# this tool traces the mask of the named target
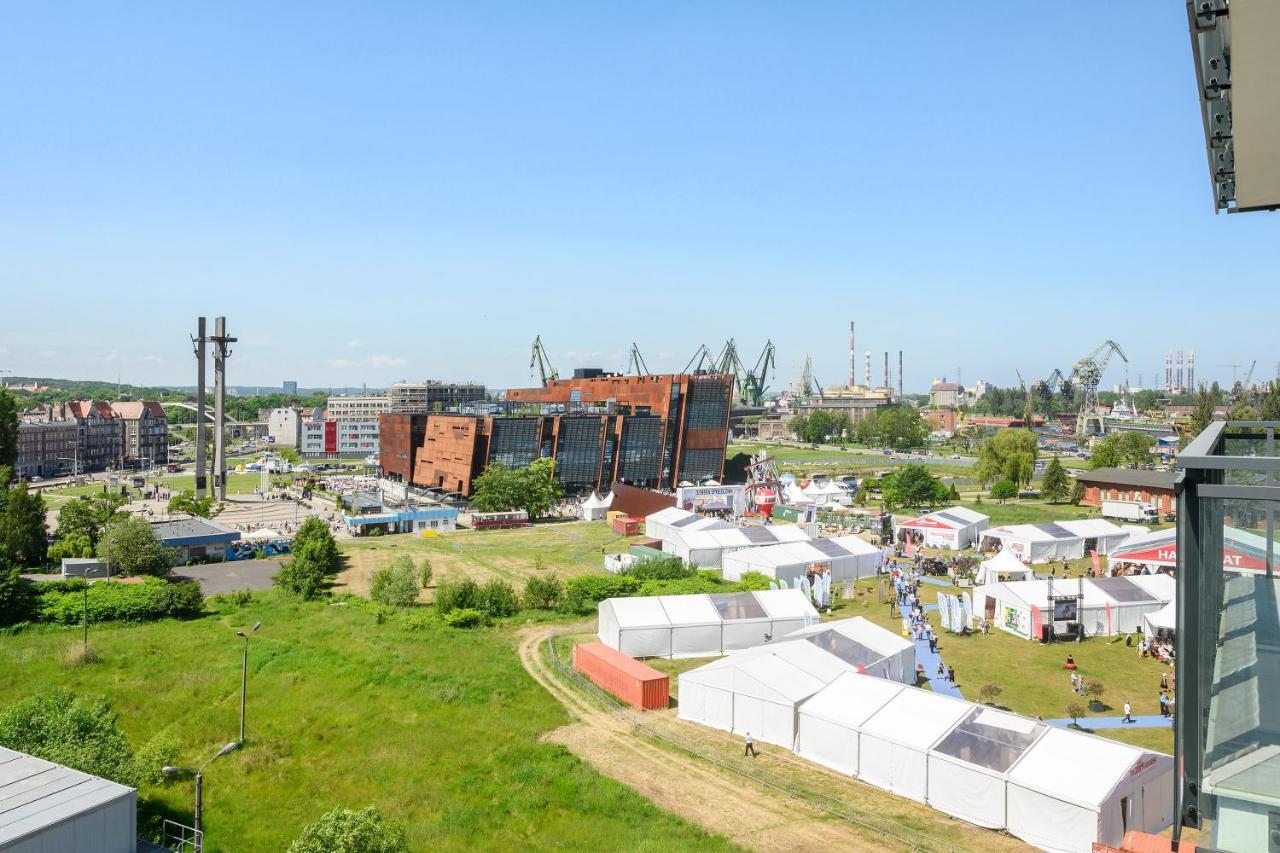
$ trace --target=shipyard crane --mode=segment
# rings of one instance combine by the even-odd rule
[[[542,343],[539,335],[535,337],[532,348],[530,366],[531,376],[536,365],[541,379],[542,386],[546,387],[549,381],[556,381],[559,377],[558,371],[553,367]]]
[[[1029,388],[1021,375],[1020,371],[1015,368],[1015,372],[1019,380],[1020,390],[1024,393],[1025,399],[1023,416],[1024,422],[1024,427],[1029,430],[1033,428],[1033,423],[1034,409],[1032,401],[1032,390],[1035,386],[1035,383]]]
[[[771,368],[776,370],[775,347],[771,340],[767,340],[765,347],[752,370],[737,373],[738,380],[739,400],[744,406],[757,407],[762,405],[764,393],[767,389],[768,372]]]
[[[632,343],[630,354],[629,371],[634,371],[635,375],[640,376],[646,376],[651,374],[645,363],[636,343]]]
[[[733,338],[730,338],[722,349],[714,364],[715,372],[734,375],[735,377],[743,375],[744,371],[738,356],[736,342]]]
[[[1250,366],[1243,381],[1238,380],[1234,381],[1231,394],[1232,402],[1238,401],[1250,392],[1252,376],[1256,367],[1257,361],[1255,359]]]
[[[815,395],[820,396],[822,392],[813,374],[813,363],[811,354],[807,354],[805,359],[800,388],[801,396],[807,399]]]
[[[1127,366],[1128,360],[1121,348],[1113,340],[1107,340],[1073,365],[1069,380],[1083,391],[1077,419],[1076,432],[1078,436],[1086,437],[1092,434],[1099,434],[1104,431],[1101,416],[1098,412],[1098,401],[1097,390],[1106,367],[1113,356],[1118,355]],[[1091,428],[1096,422],[1096,429],[1091,432]]]
[[[684,374],[704,372],[708,365],[715,367],[715,361],[708,347],[703,343],[694,354],[682,372]]]

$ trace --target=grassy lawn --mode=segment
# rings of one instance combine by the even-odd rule
[[[1062,668],[1066,654],[1071,653],[1085,678],[1101,680],[1105,687],[1101,707],[1090,711],[1089,715],[1119,716],[1124,702],[1129,700],[1136,715],[1159,714],[1158,698],[1160,674],[1169,670],[1152,659],[1139,659],[1135,648],[1126,648],[1123,637],[1095,637],[1082,643],[1043,645],[994,628],[990,634],[961,637],[944,632],[935,612],[925,612],[940,638],[939,651],[947,665],[956,668],[957,684],[968,699],[976,700],[980,686],[992,682],[1004,688],[995,704],[1022,714],[1050,719],[1067,717],[1065,707],[1072,702],[1087,703],[1071,691],[1070,672]],[[832,619],[861,615],[893,631],[901,631],[901,619],[889,615],[888,605],[878,602],[877,581],[870,579],[859,582],[857,598],[839,602]],[[1097,733],[1108,738],[1121,732],[1117,739],[1172,753],[1173,741],[1172,729],[1117,730],[1100,728]],[[924,604],[935,604],[937,592],[958,593],[958,588],[921,585]],[[1073,576],[1083,571],[1088,560],[1072,562]],[[1079,719],[1083,727],[1088,728],[1087,715]]]
[[[1069,503],[1051,504],[1043,501],[1025,500],[1013,500],[1003,504],[984,498],[982,503],[965,502],[960,505],[991,517],[990,526],[998,526],[1029,523],[1033,524],[1093,517],[1098,517],[1097,510],[1090,507],[1075,506]]]
[[[76,641],[76,629],[38,628],[9,634],[0,643],[0,703],[53,687],[106,697],[112,701],[136,746],[162,730],[173,734],[183,746],[178,764],[197,765],[237,735],[240,647],[231,629],[262,620],[250,656],[249,746],[212,764],[205,772],[205,821],[207,850],[283,850],[305,825],[332,807],[373,805],[407,824],[411,849],[725,849],[730,845],[660,810],[634,792],[596,773],[560,746],[540,741],[542,734],[569,721],[562,707],[524,672],[515,653],[514,625],[459,632],[427,617],[416,631],[397,615],[378,625],[371,607],[285,601],[269,590],[241,609],[231,605],[197,620],[94,626],[91,640],[104,659],[96,665],[71,669],[62,662],[65,650]],[[189,780],[142,788],[148,811],[191,823],[192,784]]]
[[[621,552],[641,537],[619,538],[604,521],[546,523],[518,529],[480,531],[462,530],[429,538],[411,534],[367,538],[339,543],[347,564],[337,583],[361,594],[367,593],[369,574],[402,554],[409,554],[417,564],[424,558],[430,560],[436,581],[445,576],[463,574],[481,583],[493,577],[504,578],[520,590],[529,576],[554,572],[562,579],[584,574],[603,574],[603,552]]]

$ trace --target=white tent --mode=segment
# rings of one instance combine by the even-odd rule
[[[877,573],[884,559],[879,549],[856,536],[830,538],[738,550],[724,555],[722,562],[723,575],[726,580],[738,580],[748,571],[759,572],[769,577],[787,580],[802,577],[809,569],[820,568],[830,571],[833,581],[842,582],[872,576]]]
[[[1176,627],[1176,601],[1171,601],[1158,611],[1144,614],[1144,632],[1149,636],[1155,635],[1162,631],[1173,631]]]
[[[853,617],[810,626],[786,635],[783,640],[804,639],[867,674],[906,684],[914,684],[916,680],[916,650],[913,642],[862,617]]]
[[[1131,531],[1104,519],[1094,518],[1058,522],[1057,525],[1071,532],[1083,540],[1082,548],[1084,557],[1096,549],[1100,555],[1106,555],[1130,536]]]
[[[818,615],[811,602],[798,590],[617,598],[606,599],[598,604],[598,636],[603,643],[633,657],[706,657],[720,655],[732,650],[750,648],[819,621]]]
[[[801,488],[802,494],[810,500],[820,505],[835,505],[843,507],[852,506],[853,494],[849,488],[830,479],[822,481],[814,481]]]
[[[1007,824],[1005,796],[1007,773],[1047,730],[1048,726],[1030,719],[981,705],[971,704],[965,716],[929,749],[927,788],[929,805],[979,826],[1000,830]]]
[[[664,542],[664,551],[667,543],[675,540],[679,531],[706,529],[721,529],[731,527],[726,522],[694,513],[677,507],[669,507],[646,516],[645,535],[650,539],[656,539]]]
[[[991,583],[975,588],[974,595],[975,608],[998,627],[1029,639],[1039,639],[1041,626],[1051,621],[1081,623],[1087,636],[1107,636],[1139,630],[1146,613],[1157,611],[1167,603],[1160,590],[1174,591],[1164,582],[1138,584],[1132,577],[1060,579],[1051,584],[1048,580],[1015,581]],[[1055,597],[1084,595],[1076,607],[1063,603],[1057,615],[1051,611],[1050,589]]]
[[[693,565],[705,567],[722,566],[724,555],[744,549],[755,548],[783,543],[809,541],[809,535],[800,526],[788,524],[742,527],[727,525],[716,528],[688,529],[677,529],[669,540],[664,540],[662,551],[672,554]]]
[[[1173,823],[1173,758],[1078,732],[1052,727],[1009,773],[1006,794],[1008,832],[1045,850],[1067,853],[1089,853],[1095,841],[1119,847],[1126,828],[1156,833]]]
[[[993,557],[980,563],[975,575],[974,584],[976,586],[1003,581],[1020,580],[1035,580],[1034,571],[1020,561],[1011,551],[1006,549],[999,552]]]
[[[797,706],[838,676],[854,669],[805,642],[780,644],[733,655],[679,675],[679,717],[739,734],[751,733],[754,738],[791,749],[795,740]]]
[[[910,532],[923,546],[961,550],[969,547],[977,541],[982,531],[988,528],[990,520],[988,516],[960,506],[956,506],[911,519],[898,525],[896,536],[899,541],[905,541],[906,531]]]
[[[969,712],[969,703],[921,689],[905,689],[891,699],[862,725],[859,743],[859,777],[865,781],[902,796],[922,802],[928,798],[928,749]]]
[[[1014,555],[1024,562],[1033,564],[1056,560],[1084,557],[1084,539],[1056,522],[1037,524],[1022,524],[991,528],[983,532],[981,539],[981,550],[991,550],[998,542],[1003,550],[1011,550]]]
[[[865,721],[905,688],[900,684],[866,675],[853,673],[841,675],[802,704],[798,709],[796,751],[800,755],[832,769],[851,775],[859,773],[859,729]]]
[[[581,520],[588,521],[602,520],[606,518],[607,513],[612,503],[613,497],[612,491],[602,497],[594,491],[583,501],[579,508],[579,516]]]

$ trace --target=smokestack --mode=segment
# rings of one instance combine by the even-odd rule
[[[898,354],[898,396],[901,400],[903,396],[903,351],[899,349]]]
[[[1165,388],[1166,392],[1172,392],[1172,351],[1166,351],[1165,364]]]
[[[886,389],[891,388],[889,361],[889,354],[887,350],[884,354],[884,386]]]
[[[871,358],[872,354],[869,350],[865,352],[865,374],[866,386],[869,390],[872,386],[872,381]]]
[[[855,336],[855,323],[851,320],[850,327],[849,371],[849,386],[852,387],[856,385],[856,359]]]
[[[1176,352],[1176,385],[1180,393],[1185,389],[1184,381],[1184,358],[1183,351],[1180,350]]]
[[[1189,388],[1193,390],[1195,389],[1194,369],[1194,350],[1189,350],[1187,354],[1187,383]]]

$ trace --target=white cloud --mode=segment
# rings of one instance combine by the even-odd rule
[[[346,358],[331,358],[326,362],[330,367],[339,368],[346,368],[355,366],[355,362]]]
[[[164,359],[158,355],[152,354],[143,355],[139,360],[140,362],[156,364],[160,364],[164,363]]]
[[[577,351],[572,350],[559,353],[562,358],[571,360],[588,359],[592,359],[599,358],[602,354],[600,350],[584,351]]]
[[[376,355],[366,359],[366,363],[372,367],[397,367],[407,364],[407,359],[399,356]]]
[[[357,339],[353,339],[346,344],[350,348],[362,348],[365,346],[364,342]]]

